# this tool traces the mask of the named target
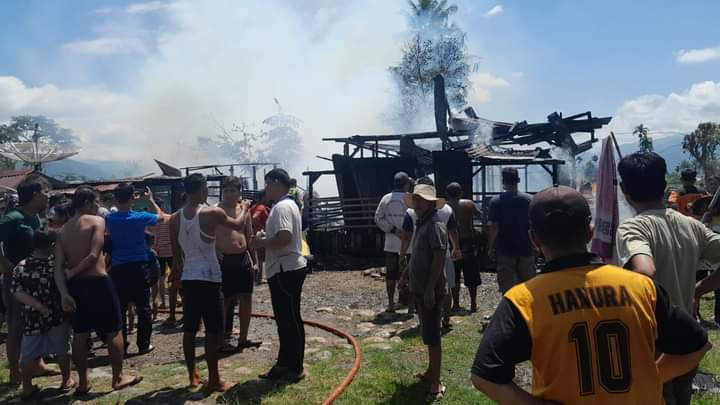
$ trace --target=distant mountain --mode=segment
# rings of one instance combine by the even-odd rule
[[[668,171],[672,172],[682,161],[691,158],[688,154],[683,151],[682,146],[684,135],[678,134],[653,140],[654,151],[660,155],[666,160]],[[630,154],[637,151],[638,149],[637,143],[632,143],[628,144],[621,144],[620,148],[623,155]]]
[[[671,173],[683,161],[691,157],[683,151],[682,146],[684,136],[682,133],[661,138],[654,138],[653,142],[654,146],[654,151],[663,157],[666,161],[668,169]],[[619,144],[623,156],[633,153],[638,151],[638,147],[637,142]],[[599,155],[601,151],[601,143],[597,142],[591,151],[587,152],[583,157],[585,161],[592,155]]]
[[[69,159],[61,161],[53,162],[44,165],[44,172],[51,177],[64,178],[69,176],[78,178],[79,179],[84,178],[90,180],[94,180],[115,179],[142,175],[140,167],[135,162],[125,161],[82,160]]]

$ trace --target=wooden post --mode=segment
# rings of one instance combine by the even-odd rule
[[[257,191],[258,189],[257,172],[257,168],[254,164],[252,167],[253,186],[254,191]]]
[[[610,134],[610,136],[616,149],[617,155],[618,153],[618,158],[619,160],[622,159],[622,154],[620,148],[613,131],[611,131]]]

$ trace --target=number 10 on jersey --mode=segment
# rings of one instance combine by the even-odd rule
[[[607,393],[623,393],[629,391],[632,381],[631,375],[628,331],[628,327],[621,320],[606,320],[598,323],[591,332],[587,322],[574,323],[569,332],[569,343],[575,344],[580,394],[584,396],[594,394],[596,381]],[[597,381],[594,377],[595,369],[598,377]]]

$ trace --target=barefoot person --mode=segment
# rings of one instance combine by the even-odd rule
[[[251,239],[251,248],[256,249],[264,248],[266,253],[266,271],[271,297],[272,305],[279,336],[279,349],[277,363],[266,373],[259,376],[264,379],[275,380],[283,379],[293,382],[300,381],[306,376],[303,363],[305,346],[305,331],[301,313],[301,298],[303,284],[306,276],[307,262],[302,253],[302,235],[300,210],[288,193],[291,185],[290,178],[285,170],[278,168],[267,173],[265,177],[265,191],[268,199],[277,202],[272,209],[266,225],[266,237]]]
[[[477,311],[477,289],[481,282],[480,270],[477,261],[475,249],[473,219],[482,215],[475,205],[472,200],[462,199],[463,191],[459,183],[452,182],[446,188],[446,194],[448,198],[448,203],[453,209],[457,225],[460,240],[461,260],[454,260],[455,278],[455,283],[452,287],[451,293],[453,302],[452,310],[460,310],[459,292],[460,288],[460,275],[463,275],[464,283],[467,288],[471,303],[470,310],[473,313]]]
[[[53,252],[56,233],[35,232],[33,240],[34,248],[32,255],[18,264],[13,273],[12,290],[18,301],[24,305],[22,316],[24,327],[24,333],[21,350],[21,368],[23,383],[22,400],[30,400],[41,390],[32,384],[34,365],[41,357],[48,355],[56,356],[62,373],[61,392],[67,392],[74,388],[76,383],[71,379],[70,358],[71,334],[69,325],[64,318],[59,294],[54,281],[55,266]]]
[[[259,347],[262,343],[248,340],[248,334],[252,308],[252,294],[255,282],[255,275],[257,271],[257,258],[254,253],[248,250],[248,243],[253,233],[251,215],[246,215],[246,224],[242,232],[220,226],[217,231],[216,248],[219,254],[222,277],[222,288],[225,301],[225,328],[224,341],[220,352],[227,353],[238,351],[251,347]],[[223,210],[229,217],[235,218],[243,211],[240,203],[242,186],[240,178],[233,176],[223,178],[222,185],[222,200],[217,206]],[[239,305],[239,339],[236,346],[231,344],[235,305]]]
[[[201,382],[199,371],[196,366],[195,341],[202,320],[205,328],[205,356],[208,367],[209,379],[206,388],[207,392],[223,392],[230,386],[220,378],[218,366],[218,356],[224,330],[223,320],[224,308],[222,288],[222,273],[216,251],[217,230],[220,226],[240,231],[246,228],[246,207],[243,205],[235,218],[229,217],[221,208],[205,206],[208,194],[207,180],[203,174],[191,174],[184,179],[184,186],[187,197],[184,207],[173,215],[170,221],[170,235],[175,262],[173,266],[173,279],[181,278],[184,297],[183,349],[191,387],[200,386]]]
[[[105,258],[102,251],[105,233],[105,222],[102,217],[97,216],[97,195],[95,189],[84,186],[77,189],[72,198],[72,208],[74,215],[63,227],[56,243],[55,258],[55,281],[60,294],[63,311],[73,312],[72,321],[74,336],[72,350],[73,358],[79,377],[79,385],[74,393],[78,396],[86,395],[90,390],[87,370],[89,332],[96,331],[107,345],[112,369],[112,389],[118,390],[141,382],[143,377],[123,375],[123,362],[124,346],[120,313],[120,303],[114,286],[105,269]]]
[[[21,306],[10,291],[13,268],[22,260],[29,256],[33,249],[33,235],[41,226],[38,214],[44,211],[47,207],[49,186],[41,176],[32,175],[25,179],[17,188],[19,203],[19,207],[11,211],[0,219],[0,241],[3,245],[3,254],[0,258],[0,270],[3,274],[2,299],[6,309],[7,335],[6,346],[9,371],[9,380],[12,385],[19,385],[21,381],[20,366],[21,344],[23,333],[23,325],[21,315]],[[52,370],[47,367],[40,357],[34,364],[36,374],[41,375],[51,374]]]

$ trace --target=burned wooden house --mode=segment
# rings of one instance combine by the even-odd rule
[[[448,106],[443,77],[439,76],[435,80],[435,131],[419,133],[382,135],[358,135],[341,138],[327,138],[323,140],[342,144],[342,152],[331,156],[333,171],[306,171],[308,194],[312,196],[314,183],[323,175],[334,176],[338,191],[338,197],[306,199],[305,218],[309,233],[308,239],[313,253],[320,259],[343,254],[368,258],[382,256],[383,236],[374,223],[374,214],[378,202],[383,195],[391,191],[393,174],[401,170],[416,177],[433,175],[440,196],[450,182],[460,182],[466,197],[475,201],[484,214],[490,198],[499,191],[488,187],[488,177],[492,167],[511,166],[525,174],[525,187],[528,192],[539,191],[528,189],[527,174],[531,167],[542,168],[554,185],[560,183],[559,166],[567,163],[574,164],[575,156],[590,149],[597,140],[594,132],[610,122],[611,117],[594,117],[590,111],[566,117],[557,112],[551,113],[545,123],[511,123],[492,121],[478,117],[472,108],[467,108],[459,113],[453,113]],[[562,150],[562,155],[573,157],[571,162],[552,156],[555,148]],[[485,220],[481,220],[476,225],[483,246]],[[587,138],[578,143],[575,135],[583,135]],[[432,148],[421,144],[435,141]]]

